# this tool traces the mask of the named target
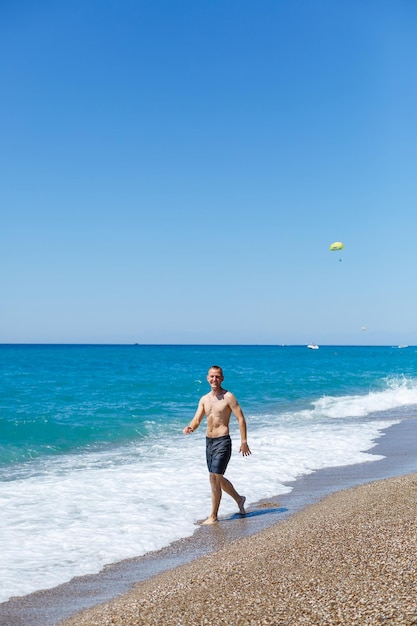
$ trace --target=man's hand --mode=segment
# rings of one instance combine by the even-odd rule
[[[190,426],[188,426],[183,429],[183,434],[191,434],[193,432],[193,428]]]
[[[248,442],[242,442],[239,452],[241,452],[243,456],[247,456],[251,455],[251,452],[247,443]]]

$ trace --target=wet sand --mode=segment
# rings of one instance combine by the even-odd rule
[[[174,624],[178,625],[223,624],[417,624],[416,579],[416,553],[417,481],[415,475],[404,476],[417,471],[417,419],[412,419],[388,429],[372,453],[387,455],[383,460],[351,466],[318,471],[295,482],[291,493],[251,506],[246,518],[232,517],[214,526],[199,528],[192,538],[180,541],[159,552],[111,566],[98,575],[78,578],[65,585],[0,604],[0,625],[5,626],[51,626],[76,613],[75,619],[65,622],[66,626]],[[96,607],[81,614],[76,612],[88,606]],[[105,604],[100,604],[121,594],[125,595]]]

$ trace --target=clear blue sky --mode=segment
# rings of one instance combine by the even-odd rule
[[[417,344],[417,240],[417,2],[410,0],[76,0],[3,1],[0,8],[0,123],[1,283],[0,342],[97,343],[246,343]],[[341,257],[328,249],[338,239],[346,245]]]

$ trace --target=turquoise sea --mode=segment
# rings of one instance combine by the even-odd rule
[[[97,572],[106,564],[158,549],[194,532],[196,522],[206,517],[210,509],[210,491],[205,461],[205,427],[186,437],[181,431],[194,415],[199,397],[209,389],[205,377],[210,364],[222,365],[225,373],[224,386],[237,396],[248,421],[248,439],[253,455],[245,459],[238,454],[239,436],[236,420],[231,419],[234,452],[226,474],[250,503],[291,490],[291,480],[320,468],[375,461],[378,457],[369,453],[385,427],[414,416],[417,403],[417,349],[413,347],[365,347],[321,346],[315,351],[303,346],[1,345],[0,350],[0,510],[2,567],[0,573],[0,601],[62,583],[77,575]],[[219,513],[227,515],[236,509],[235,502],[224,496]]]

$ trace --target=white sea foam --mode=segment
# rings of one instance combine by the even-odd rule
[[[15,595],[22,595],[70,580],[73,576],[97,572],[106,564],[158,549],[177,539],[191,535],[195,529],[195,523],[206,516],[210,509],[210,491],[204,457],[204,429],[192,435],[161,439],[157,442],[129,446],[109,452],[59,457],[28,466],[33,475],[0,483],[0,552],[3,558],[0,576],[1,602]],[[395,422],[381,420],[361,423],[312,421],[290,423],[271,417],[248,416],[252,456],[244,458],[238,454],[238,434],[235,423],[232,430],[234,451],[227,474],[238,490],[246,495],[248,503],[290,491],[290,487],[284,483],[323,467],[351,464],[380,458],[368,453],[382,430]],[[221,505],[221,515],[235,511],[237,505],[225,495]],[[344,406],[344,399],[340,399],[333,404]]]
[[[359,418],[386,411],[403,407],[412,407],[417,405],[417,380],[403,377],[392,377],[386,380],[386,388],[381,391],[373,391],[363,395],[353,395],[333,397],[329,396],[324,396],[313,403],[312,408],[288,415],[289,420],[300,419],[304,420],[311,419],[315,420],[330,418],[334,419]]]

